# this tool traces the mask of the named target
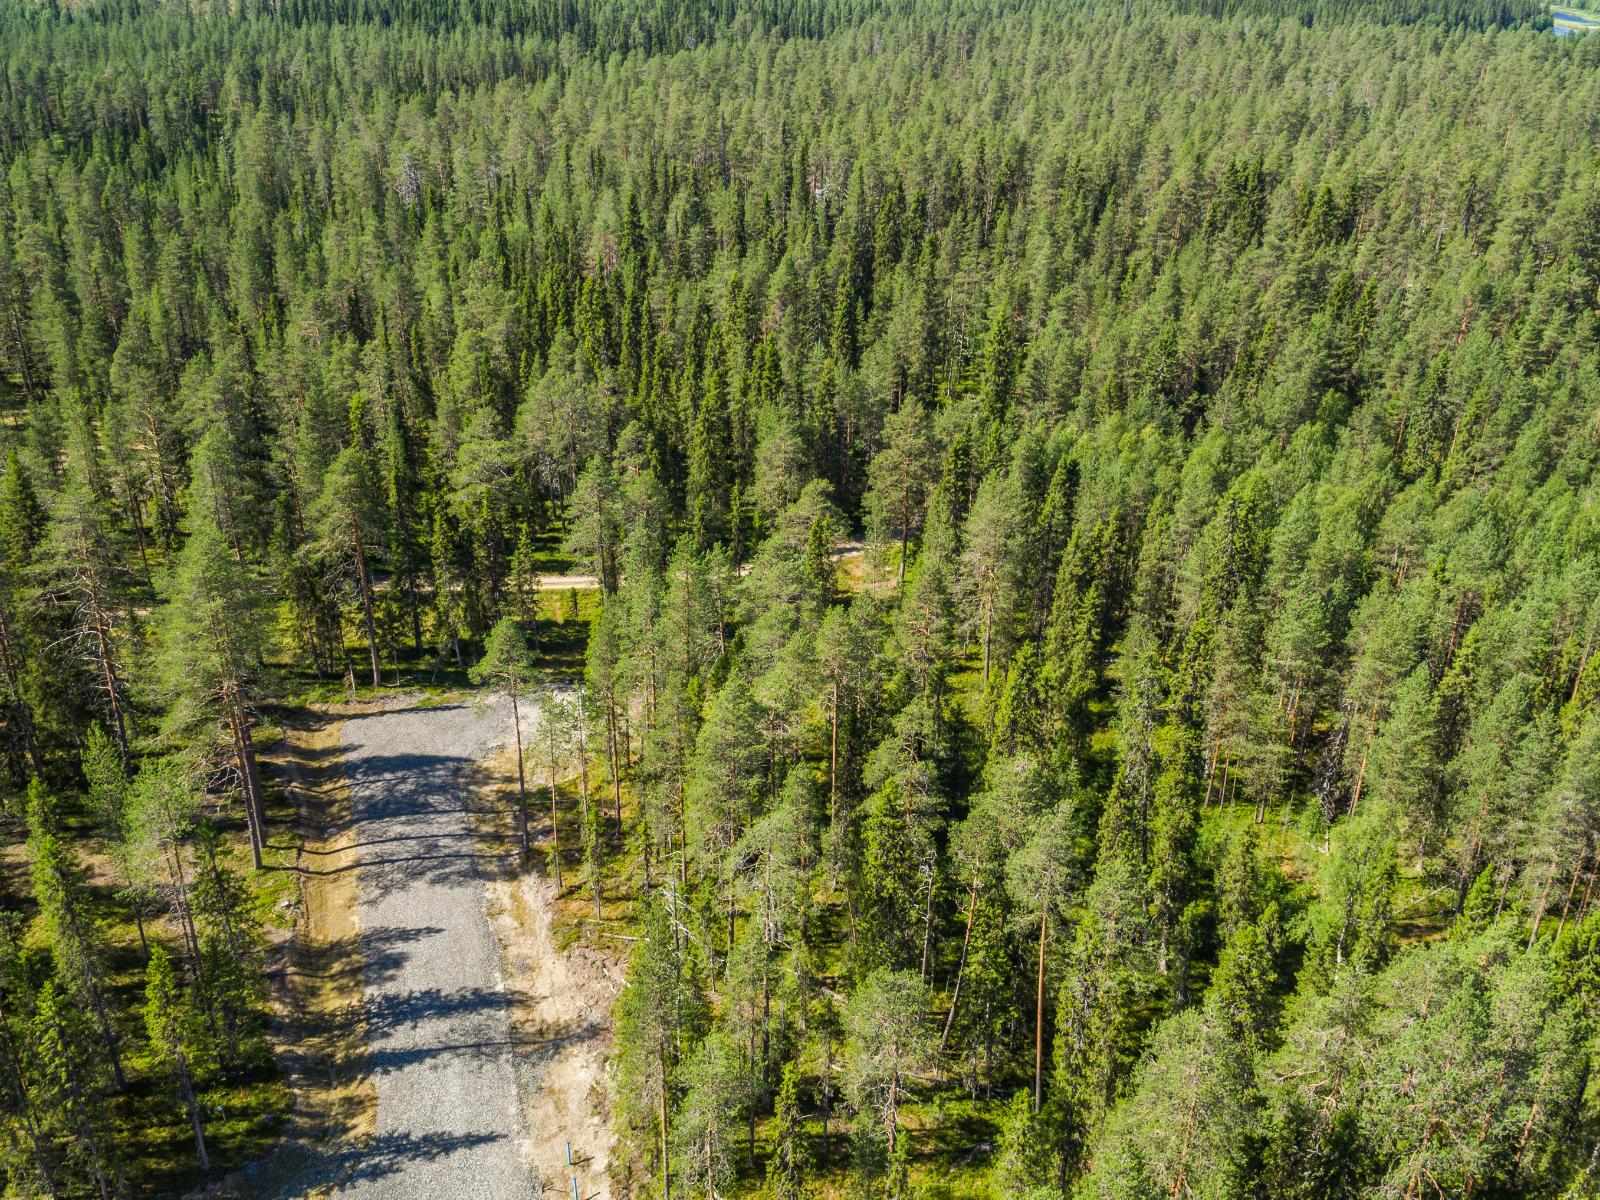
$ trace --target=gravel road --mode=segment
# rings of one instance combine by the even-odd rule
[[[365,1200],[532,1196],[535,1176],[525,1163],[526,1134],[518,1098],[518,1063],[496,939],[486,912],[486,881],[511,869],[511,857],[475,851],[469,822],[474,764],[511,737],[509,706],[465,703],[373,713],[345,720],[342,737],[358,843],[358,910],[364,961],[368,1034],[377,1099],[376,1134],[336,1194]]]

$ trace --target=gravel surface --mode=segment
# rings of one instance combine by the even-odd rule
[[[368,1036],[377,1095],[376,1134],[336,1194],[374,1200],[381,1198],[524,1197],[534,1195],[534,1175],[524,1161],[527,1139],[518,1098],[519,1067],[496,939],[486,912],[486,880],[504,875],[515,865],[509,857],[475,851],[469,821],[475,764],[511,738],[509,705],[464,702],[433,707],[414,707],[348,718],[343,725],[343,747],[358,841],[358,910],[364,959]]]

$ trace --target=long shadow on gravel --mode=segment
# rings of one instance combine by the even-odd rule
[[[407,948],[441,932],[438,927],[398,928],[391,927],[369,931],[362,935],[338,939],[312,951],[304,951],[295,971],[299,974],[327,979],[355,972],[375,986],[390,982],[401,974],[409,957]],[[349,1029],[354,1022],[372,1019],[373,1001],[369,998],[365,1003],[348,1005],[344,1009],[324,1014],[325,1031]],[[291,1069],[298,1069],[316,1053],[311,1038],[293,1038],[282,1052],[283,1060]]]
[[[504,1134],[473,1133],[458,1135],[433,1135],[418,1137],[402,1134],[376,1135],[361,1152],[358,1165],[346,1175],[344,1182],[350,1184],[374,1180],[401,1170],[410,1163],[440,1159],[461,1151],[504,1140]]]
[[[333,978],[357,973],[372,984],[386,982],[394,978],[404,966],[408,956],[405,948],[442,931],[437,926],[406,928],[389,927],[335,940],[315,949],[303,952],[295,973],[316,978]]]
[[[370,1035],[376,1037],[394,1028],[452,1017],[490,1012],[511,1012],[516,998],[507,992],[475,988],[446,991],[437,987],[399,992],[383,993],[369,996],[366,1008],[366,1021]]]
[[[469,759],[460,756],[418,754],[351,757],[350,780],[362,797],[359,808],[363,827],[374,832],[356,842],[363,899],[379,899],[399,889],[422,883],[449,885],[492,878],[515,867],[515,852],[489,853],[476,848],[469,828],[461,828],[446,832],[408,832],[445,813],[473,813],[477,808],[467,802],[474,794],[479,768]]]
[[[520,860],[510,839],[474,835],[474,811],[484,807],[485,779],[478,765],[512,733],[508,705],[393,708],[347,720],[341,729],[351,798],[362,947],[379,941],[377,970],[368,968],[361,1012],[377,1096],[375,1166],[362,1154],[362,1173],[349,1178],[338,1193],[362,1200],[411,1200],[422,1197],[471,1196],[484,1200],[523,1200],[535,1185],[520,1150],[524,1132],[517,1080],[526,1054],[542,1044],[517,1036],[487,909],[486,882],[516,870]],[[384,963],[383,940],[395,930],[407,931],[392,942],[394,970]]]
[[[407,1068],[446,1056],[464,1061],[468,1064],[507,1059],[513,1051],[521,1048],[524,1044],[518,1041],[496,1040],[462,1042],[433,1046],[377,1049],[371,1053],[372,1070],[378,1075]]]
[[[563,1048],[598,1036],[603,1026],[598,1022],[581,1022],[560,1030],[548,1031],[545,1037],[534,1037],[524,1033],[513,1033],[510,1037],[455,1041],[424,1045],[375,1047],[370,1052],[371,1069],[377,1075],[417,1065],[444,1056],[479,1063],[506,1058],[516,1053],[531,1066],[540,1067]]]

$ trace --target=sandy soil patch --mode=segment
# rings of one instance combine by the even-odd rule
[[[526,1075],[520,1092],[530,1141],[528,1154],[546,1192],[571,1195],[571,1179],[577,1177],[582,1200],[609,1200],[611,1193],[608,1171],[611,1149],[608,1066],[612,1041],[612,1009],[624,979],[622,942],[597,948],[574,939],[561,918],[561,900],[553,881],[532,869],[519,876],[494,880],[489,884],[489,914],[500,943],[507,986],[517,1000],[512,1014],[519,1042],[539,1047],[521,1059]],[[511,836],[515,825],[515,754],[507,749],[484,764],[497,815],[485,821],[484,836]],[[538,819],[542,791],[531,789],[532,816]],[[547,816],[533,827],[536,835],[549,829]],[[569,1140],[573,1167],[566,1165]]]

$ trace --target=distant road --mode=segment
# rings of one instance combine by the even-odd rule
[[[598,588],[599,583],[595,574],[539,575],[537,590],[593,589]]]
[[[595,589],[599,587],[597,575],[582,573],[569,573],[538,576],[537,590],[546,591],[577,589]],[[836,562],[859,557],[864,553],[864,543],[854,540],[835,542],[829,556]],[[749,569],[749,563],[741,567],[741,574]]]

